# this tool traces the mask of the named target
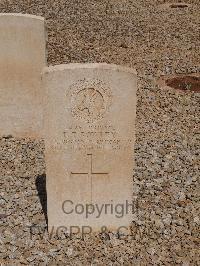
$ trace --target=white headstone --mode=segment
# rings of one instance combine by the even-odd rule
[[[49,229],[65,226],[69,231],[72,226],[84,227],[89,225],[93,231],[99,231],[104,226],[115,231],[119,226],[129,226],[131,222],[131,215],[132,207],[127,205],[132,204],[132,182],[134,163],[135,120],[136,112],[136,72],[129,68],[105,64],[69,64],[46,68],[43,75],[44,87],[46,88],[45,137],[47,176],[48,217]]]
[[[41,17],[31,15],[15,14],[0,14],[0,135],[11,135],[19,137],[41,137],[42,132],[43,106],[43,90],[41,87],[41,73],[43,68],[46,64],[45,45],[45,32],[44,19]]]

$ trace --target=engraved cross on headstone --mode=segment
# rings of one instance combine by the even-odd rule
[[[71,172],[71,176],[84,175],[88,175],[88,176],[90,180],[90,183],[91,203],[93,199],[92,195],[93,185],[93,177],[97,175],[108,176],[108,173],[104,172],[95,172],[93,168],[93,155],[91,154],[87,154],[88,158],[88,171],[86,172]]]

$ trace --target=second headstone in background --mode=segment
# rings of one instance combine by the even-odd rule
[[[46,58],[45,29],[44,18],[32,15],[16,14],[6,14],[2,13],[0,16],[0,136],[5,135],[12,135],[15,137],[26,137],[41,138],[43,129],[43,90],[41,86],[41,73],[43,68],[46,64]]]

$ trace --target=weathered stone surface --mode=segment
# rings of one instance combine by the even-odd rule
[[[6,14],[2,13],[0,16],[0,96],[0,135],[11,135],[19,137],[41,137],[42,129],[42,105],[43,91],[40,86],[41,82],[41,74],[42,68],[46,65],[45,52],[45,34],[44,19],[38,16],[18,14]]]
[[[4,232],[11,231],[12,235],[12,242],[1,245],[0,255],[5,265],[105,265],[198,265],[200,260],[198,240],[200,231],[196,219],[199,214],[199,189],[198,158],[197,148],[199,142],[198,138],[199,110],[199,94],[170,89],[155,85],[154,80],[164,75],[189,74],[199,72],[199,47],[197,43],[199,39],[199,14],[200,2],[195,0],[186,1],[192,4],[190,8],[169,8],[161,9],[158,4],[165,1],[146,0],[136,1],[123,0],[107,1],[102,0],[80,1],[52,0],[44,1],[10,0],[0,2],[1,12],[24,12],[45,16],[48,26],[48,61],[51,65],[74,62],[104,62],[130,66],[134,66],[138,73],[137,110],[134,177],[133,186],[133,194],[138,206],[133,216],[133,234],[129,239],[109,234],[91,234],[83,241],[75,236],[71,239],[67,236],[63,239],[51,239],[45,230],[44,236],[39,233],[46,228],[45,218],[35,184],[36,175],[42,175],[45,170],[45,162],[43,158],[44,142],[4,138],[0,139],[0,170],[1,176],[0,193],[7,202],[2,203],[4,207],[3,213],[10,214],[6,219],[1,219],[2,235],[1,239],[4,244]],[[180,191],[185,192],[187,204],[178,204]],[[169,213],[173,217],[170,225],[163,223]],[[31,239],[29,225],[36,225],[33,229],[34,233]],[[176,245],[181,245],[181,251],[175,251]],[[21,196],[18,200],[12,197],[17,193]],[[28,261],[32,256],[36,257],[32,263]],[[156,227],[157,220],[160,226]],[[163,232],[167,230],[168,235]],[[18,221],[19,225],[15,226]]]
[[[134,70],[114,65],[102,64],[70,64],[47,68],[44,74],[44,84],[47,93],[46,104],[45,127],[47,175],[48,220],[49,228],[63,226],[91,226],[94,231],[100,230],[103,225],[112,230],[122,226],[130,226],[132,207],[127,205],[132,203],[133,152],[135,129],[134,123],[136,110],[136,74]],[[103,208],[100,215],[97,208]],[[87,218],[87,207],[89,212]]]

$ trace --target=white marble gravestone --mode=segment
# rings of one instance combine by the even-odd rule
[[[5,135],[12,135],[18,137],[41,137],[43,125],[42,126],[43,112],[43,90],[41,87],[41,73],[44,66],[46,66],[45,43],[45,30],[44,19],[41,17],[30,15],[2,13],[0,16],[0,136]]]
[[[115,65],[103,64],[69,64],[46,68],[43,74],[43,81],[46,92],[45,131],[45,137],[47,177],[48,222],[49,230],[63,226],[67,227],[74,226],[90,226],[94,232],[100,230],[102,226],[114,230],[121,226],[130,226],[132,207],[127,205],[132,203],[132,180],[134,164],[134,150],[136,103],[136,72],[132,69]],[[122,216],[122,207],[125,212]],[[98,212],[102,207],[102,213]]]

